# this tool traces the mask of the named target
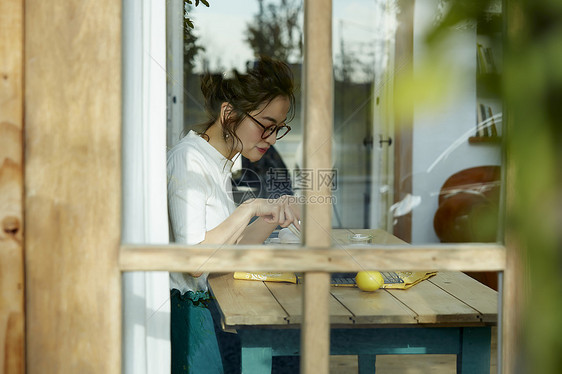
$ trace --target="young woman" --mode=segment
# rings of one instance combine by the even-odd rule
[[[292,73],[285,63],[262,57],[247,74],[240,74],[235,71],[232,78],[207,74],[203,77],[201,86],[210,119],[202,127],[200,132],[190,131],[168,154],[167,162],[168,176],[168,204],[173,241],[185,244],[211,244],[262,243],[278,225],[286,227],[292,223],[299,228],[299,212],[290,202],[289,197],[285,196],[275,200],[253,199],[245,202],[236,207],[232,198],[230,170],[236,157],[243,155],[251,161],[258,161],[276,141],[291,130],[285,123],[294,102]],[[172,355],[172,373],[224,373],[210,310],[206,273],[171,273],[172,320],[171,331]],[[254,217],[258,218],[249,224]]]

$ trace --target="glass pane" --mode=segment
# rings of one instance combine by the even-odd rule
[[[212,230],[233,217],[227,226],[221,226],[220,235],[249,223],[241,206],[261,198],[267,205],[284,195],[292,196],[292,206],[297,192],[294,172],[302,163],[301,87],[302,53],[302,1],[209,1],[210,6],[187,7],[187,13],[194,27],[184,26],[181,34],[184,39],[182,78],[170,79],[168,86],[168,190],[172,237],[176,242],[194,244],[210,239]],[[193,365],[202,365],[205,372],[214,372],[209,365],[223,365],[225,372],[283,372],[298,372],[300,332],[302,313],[302,276],[293,272],[253,271],[240,269],[234,273],[210,275],[199,279],[182,273],[171,274],[171,287],[180,291],[172,291],[172,365],[188,366],[192,363],[177,361],[173,353],[184,345],[187,337],[203,337],[208,347],[186,356],[195,358]],[[271,87],[262,87],[263,82],[254,82],[250,74],[257,74],[262,62],[260,54],[282,61],[293,75],[294,101],[288,111],[270,111],[276,104],[275,97],[263,96],[261,91],[270,91]],[[226,240],[231,244],[240,236],[245,243],[298,248],[301,243],[298,219],[291,225],[283,224],[272,227],[265,236],[251,232],[252,225],[263,224],[263,216],[251,218],[246,233],[234,230]],[[206,290],[206,278],[214,298],[208,302],[208,311],[197,309],[197,315],[186,315],[186,308],[192,309],[193,301],[184,301],[190,290]],[[176,202],[186,210],[177,216],[194,217],[188,227],[204,226],[199,240],[175,218]],[[202,88],[202,82],[211,86],[221,103],[227,102],[232,106],[231,111],[214,108],[210,112],[206,110],[213,96]],[[243,148],[239,156],[224,150],[234,137],[241,141]],[[193,154],[180,150],[187,144],[205,154],[202,159],[192,160]],[[227,196],[217,202],[209,201],[208,195]],[[230,127],[232,132],[214,132],[221,126]],[[185,154],[188,161],[176,160],[175,154]],[[265,148],[263,154],[256,156],[254,147]],[[256,347],[265,348],[259,357],[253,353]],[[203,162],[207,165],[194,170],[194,163]],[[202,325],[211,327],[201,332],[200,320],[208,321]],[[262,76],[264,80],[277,84],[271,76]],[[168,53],[168,60],[178,58],[172,53]],[[240,121],[233,124],[228,115]],[[283,69],[276,67],[276,73],[284,73]],[[176,85],[178,81],[183,83],[180,91]],[[182,175],[182,170],[188,170],[189,176]],[[289,133],[282,125],[291,126]],[[210,259],[216,250],[210,250]],[[211,213],[218,217],[209,219]],[[219,240],[209,244],[221,244]]]
[[[501,9],[493,8],[461,23],[437,28],[440,20],[446,19],[450,4],[436,1],[354,1],[334,0],[333,33],[335,103],[334,134],[334,169],[337,177],[334,191],[333,232],[335,247],[366,248],[374,244],[420,244],[454,242],[496,242],[500,233],[498,213],[500,204],[502,108],[498,86],[501,69]],[[458,334],[474,333],[474,344],[482,349],[467,360],[483,363],[478,372],[494,372],[497,366],[496,327],[498,311],[497,274],[486,272],[473,273],[437,271],[376,271],[357,261],[360,272],[332,273],[331,294],[334,302],[330,311],[332,323],[340,325],[331,329],[332,365],[361,372],[386,371],[453,372],[463,364]]]
[[[334,167],[337,183],[334,190],[333,227],[344,229],[382,229],[412,244],[464,242],[494,242],[502,240],[499,215],[502,166],[502,101],[499,89],[502,57],[502,23],[501,8],[494,3],[487,10],[473,9],[477,16],[452,25],[438,26],[453,5],[431,0],[413,3],[401,1],[346,1],[334,0],[333,34],[335,103],[334,132]]]
[[[244,153],[232,157],[231,180],[232,199],[235,207],[254,198],[276,199],[284,195],[295,195],[295,171],[301,163],[300,156],[302,152],[301,99],[300,87],[302,56],[302,1],[284,1],[280,2],[247,0],[240,2],[216,1],[207,8],[203,6],[195,7],[186,5],[187,13],[194,27],[184,24],[183,78],[170,79],[169,91],[175,91],[180,100],[174,101],[175,94],[169,94],[168,147],[169,151],[191,131],[200,135],[205,133],[210,120],[216,119],[216,112],[211,115],[206,111],[206,100],[201,88],[203,74],[211,74],[215,80],[236,78],[238,74],[245,76],[257,66],[260,56],[265,55],[286,63],[293,77],[294,91],[294,100],[288,113],[272,120],[261,110],[263,106],[244,111],[240,108],[235,108],[243,118],[240,129],[246,126],[268,133],[275,132],[276,136],[283,139],[274,140],[270,137],[255,140],[265,153],[253,159]],[[300,241],[295,235],[295,224],[290,231],[279,226],[268,239],[274,243],[288,236],[291,243]],[[237,129],[230,140],[241,133]],[[169,53],[168,60],[178,58]],[[179,80],[183,82],[181,88],[176,87]],[[247,148],[254,145],[241,144]]]
[[[334,113],[333,172],[328,176],[302,169],[302,133],[300,91],[295,91],[295,103],[288,115],[291,132],[271,146],[258,162],[240,157],[233,158],[232,179],[220,186],[228,191],[231,187],[234,208],[252,198],[277,198],[280,194],[301,195],[309,179],[329,181],[333,188],[333,237],[336,244],[362,246],[372,244],[438,243],[442,241],[432,224],[440,206],[439,197],[487,197],[489,180],[472,183],[441,194],[441,188],[448,178],[465,169],[486,166],[492,177],[490,192],[499,194],[497,167],[501,166],[501,149],[497,141],[501,134],[501,106],[495,90],[499,74],[487,66],[493,53],[495,70],[500,71],[501,53],[493,48],[498,15],[452,28],[440,42],[443,46],[436,55],[424,43],[427,32],[446,11],[441,1],[418,1],[415,8],[402,6],[411,2],[334,0]],[[338,328],[333,330],[332,343],[334,353],[354,357],[358,366],[375,365],[373,354],[362,355],[363,344],[379,344],[386,339],[394,346],[418,339],[428,345],[402,351],[383,348],[381,354],[432,352],[450,354],[450,347],[430,345],[451,336],[435,337],[433,330],[409,329],[418,324],[449,323],[456,328],[476,327],[484,348],[490,342],[490,328],[497,317],[497,294],[463,273],[425,272],[419,274],[385,272],[385,282],[405,288],[408,282],[416,284],[405,290],[381,289],[364,292],[354,286],[332,287],[330,314]],[[253,69],[259,52],[285,60],[293,73],[296,87],[300,86],[302,66],[302,3],[287,1],[212,2],[210,8],[202,7],[187,9],[195,29],[182,27],[182,37],[186,37],[180,79],[172,77],[171,82],[182,82],[179,96],[173,94],[174,83],[169,85],[169,99],[168,146],[170,150],[191,130],[205,131],[198,126],[208,120],[200,87],[200,75],[206,72],[228,79]],[[250,308],[246,322],[226,322],[224,327],[237,329],[240,342],[241,355],[260,338],[264,348],[272,348],[276,340],[285,343],[282,356],[297,356],[302,310],[301,285],[293,283],[299,276],[293,273],[239,272],[235,281],[233,274],[221,275],[226,287],[211,284],[211,288],[224,292],[223,302],[235,302],[233,317],[241,315],[241,303]],[[268,245],[283,244],[300,245],[299,234],[288,228],[277,227],[264,241]],[[494,241],[498,230],[485,214],[475,220],[494,235],[476,241]],[[458,315],[477,322],[464,326],[461,321],[448,319],[450,308],[458,308]],[[482,296],[474,306],[466,307],[465,298],[467,289]],[[458,223],[468,221],[468,213],[461,212]],[[265,127],[259,115],[252,126]],[[391,362],[403,363],[402,358],[389,355]],[[455,364],[455,356],[447,356],[447,365]],[[277,320],[263,322],[273,312]],[[390,341],[403,333],[405,341]],[[227,318],[227,304],[223,304],[223,318]],[[251,309],[258,307],[267,310],[257,313]],[[343,278],[355,280],[355,272]],[[175,116],[176,102],[182,110]],[[260,288],[260,297],[255,297],[255,288]],[[417,304],[407,298],[426,301]],[[389,324],[401,330],[385,329]],[[455,227],[444,230],[450,235]],[[273,126],[285,121],[279,118]],[[483,35],[492,29],[492,36]]]

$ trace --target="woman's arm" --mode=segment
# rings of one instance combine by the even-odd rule
[[[237,243],[240,244],[260,244],[264,242],[275,229],[279,225],[275,223],[269,223],[264,220],[260,217],[246,227]]]
[[[298,222],[299,216],[291,208],[287,197],[284,196],[276,200],[256,199],[249,200],[241,204],[231,215],[215,228],[206,232],[205,238],[200,244],[233,244],[237,243],[254,244],[258,244],[262,243],[278,225],[286,227],[293,223],[298,226]],[[261,217],[248,226],[251,219],[256,216]]]
[[[248,224],[252,217],[254,217],[253,208],[250,204],[242,204],[235,209],[233,213],[217,226],[205,233],[205,237],[201,244],[235,244],[242,233]]]

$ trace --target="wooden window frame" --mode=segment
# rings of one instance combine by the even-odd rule
[[[25,373],[25,305],[24,282],[24,246],[23,181],[24,161],[23,157],[24,99],[24,14],[23,3],[16,1],[1,1],[0,6],[0,91],[0,353],[0,373]]]
[[[506,246],[477,244],[409,246],[376,246],[367,251],[331,247],[330,236],[331,225],[329,205],[310,205],[305,211],[304,249],[287,251],[256,246],[222,247],[209,259],[208,250],[197,247],[121,245],[121,214],[121,1],[99,0],[92,6],[77,0],[56,3],[34,0],[26,1],[6,0],[7,18],[17,20],[8,27],[23,38],[23,43],[3,38],[0,50],[13,57],[24,56],[20,66],[10,67],[4,77],[24,76],[23,83],[15,85],[16,99],[5,106],[16,109],[16,128],[26,135],[12,141],[19,144],[25,163],[23,181],[16,185],[23,197],[25,220],[22,230],[25,244],[18,247],[20,262],[25,261],[26,321],[13,336],[3,337],[5,346],[25,339],[26,363],[16,362],[12,372],[90,372],[119,373],[121,369],[121,272],[137,270],[198,271],[204,261],[206,271],[263,270],[287,270],[308,272],[304,299],[303,350],[303,373],[328,373],[329,341],[328,301],[329,293],[329,272],[360,270],[358,266],[388,270],[399,268],[503,272],[502,314],[503,342],[501,353],[503,373],[514,372],[515,339],[519,295],[517,277],[520,264],[515,245],[507,236]],[[331,1],[307,0],[305,4],[305,123],[304,135],[306,168],[330,168],[331,141],[318,142],[332,137]],[[507,181],[512,179],[513,167],[507,159]],[[316,190],[309,193],[328,197],[330,190]],[[513,193],[509,189],[506,194],[509,206]],[[3,113],[0,123],[8,121]],[[26,109],[18,115],[17,107]],[[306,74],[313,67],[314,75]]]

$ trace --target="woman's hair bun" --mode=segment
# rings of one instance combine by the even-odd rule
[[[263,56],[249,66],[247,71],[244,75],[233,69],[223,74],[215,74],[207,73],[201,76],[201,89],[205,102],[205,106],[209,117],[207,121],[201,125],[201,135],[206,137],[206,131],[221,117],[221,107],[224,102],[229,104],[228,111],[224,111],[224,116],[220,119],[224,138],[230,137],[238,142],[241,142],[236,134],[236,130],[248,113],[266,106],[278,96],[289,98],[291,113],[287,113],[289,122],[294,114],[295,101],[292,69],[286,63],[269,57]],[[231,143],[233,148],[235,143]]]
[[[221,105],[226,102],[230,104],[230,109],[227,116],[222,121],[224,130],[234,138],[236,129],[248,112],[258,109],[261,105],[266,105],[276,97],[281,96],[287,97],[290,101],[290,108],[294,111],[294,88],[293,77],[290,67],[284,62],[263,56],[249,67],[247,73],[241,74],[235,68],[223,74],[215,74],[207,73],[201,76],[201,89],[205,102],[205,106],[209,116],[208,120],[204,125],[205,131],[221,116]]]
[[[220,107],[221,103],[226,100],[223,93],[223,74],[217,74],[205,73],[201,78],[201,91],[205,100],[205,104],[209,112],[212,113],[216,112]]]

